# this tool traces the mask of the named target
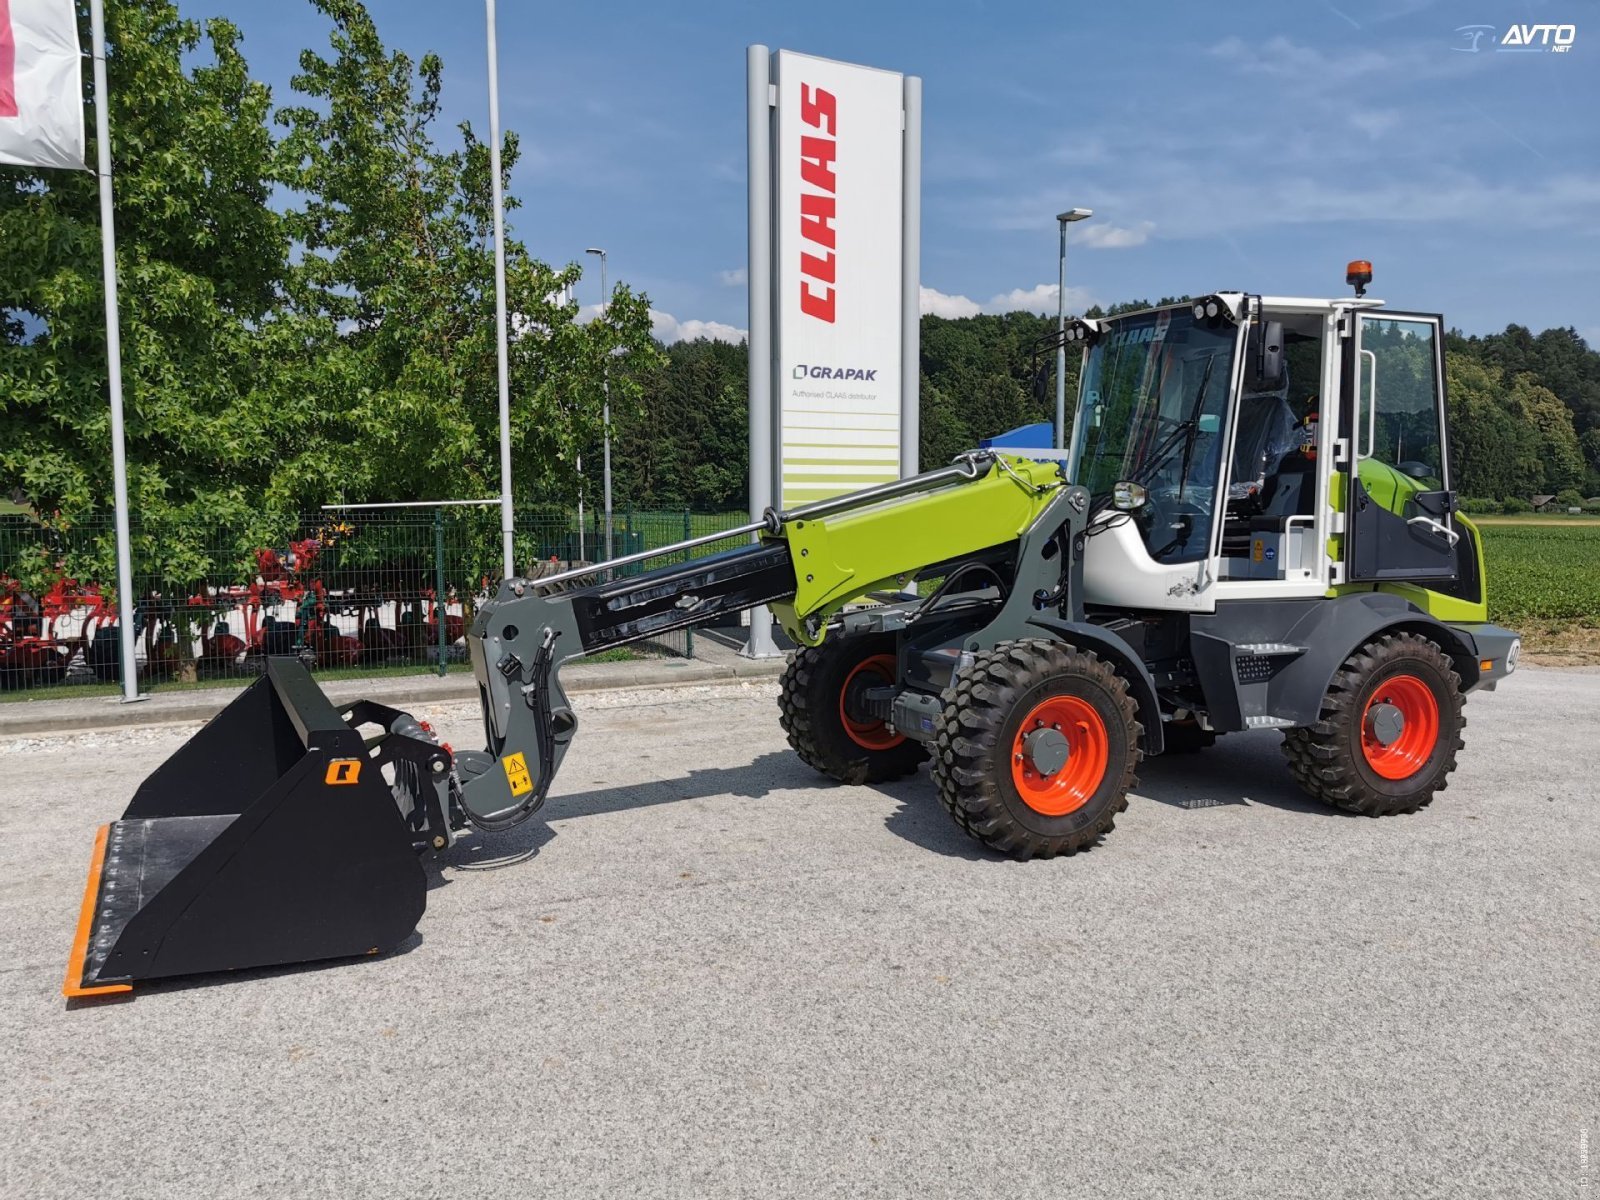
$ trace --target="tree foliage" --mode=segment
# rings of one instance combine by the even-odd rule
[[[446,148],[436,141],[442,62],[386,50],[367,9],[355,0],[315,0],[331,29],[327,52],[305,51],[286,106],[251,76],[229,22],[182,20],[171,0],[131,0],[108,7],[108,58],[130,492],[140,562],[181,589],[233,565],[218,561],[219,545],[239,559],[278,534],[301,508],[324,502],[478,497],[499,490],[499,451],[489,152],[465,124]],[[90,173],[0,169],[0,242],[8,251],[0,287],[0,485],[61,525],[110,508],[111,473],[97,183]],[[575,449],[598,436],[605,365],[622,352],[647,369],[655,360],[646,299],[618,286],[602,318],[582,325],[567,295],[579,268],[552,269],[510,236],[506,246],[513,440],[519,501],[572,492]],[[639,387],[623,372],[610,389],[615,409],[637,408]],[[76,570],[109,576],[110,544]],[[508,133],[502,151],[504,172],[517,160],[517,139]]]
[[[138,553],[170,576],[198,575],[206,562],[189,530],[250,520],[273,452],[271,433],[247,402],[272,366],[260,357],[252,330],[266,318],[289,258],[282,217],[268,205],[272,156],[267,89],[250,79],[231,23],[182,21],[171,3],[110,5],[107,32],[127,428],[132,506],[140,513]],[[6,246],[6,270],[0,277],[0,379],[4,379],[0,481],[66,521],[109,507],[111,464],[97,182],[91,173],[0,168],[0,245]],[[85,73],[88,128],[94,129],[92,84]]]
[[[463,123],[458,149],[442,150],[434,140],[443,70],[439,57],[387,51],[366,8],[352,0],[316,0],[333,24],[330,55],[304,51],[292,87],[307,102],[279,109],[281,175],[295,197],[285,221],[303,255],[288,279],[284,319],[316,349],[310,360],[320,375],[283,397],[306,425],[301,449],[278,480],[278,492],[296,503],[326,493],[328,480],[337,480],[340,498],[407,500],[482,496],[499,491],[499,441],[489,148]],[[576,265],[555,271],[512,241],[506,253],[507,305],[516,329],[510,344],[514,472],[520,494],[533,499],[572,484],[576,450],[599,434],[607,357],[622,351],[652,361],[647,302],[618,285],[600,319],[579,325],[576,304],[561,302],[579,275]],[[638,385],[620,372],[612,383],[612,403],[626,412],[637,405]],[[502,149],[502,171],[509,173],[518,156],[517,138],[508,134]]]

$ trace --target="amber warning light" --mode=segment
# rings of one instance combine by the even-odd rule
[[[1353,260],[1347,264],[1346,284],[1355,287],[1355,295],[1359,298],[1363,296],[1373,277],[1372,265],[1370,261],[1364,260]]]

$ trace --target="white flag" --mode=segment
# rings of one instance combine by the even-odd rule
[[[81,62],[75,0],[0,0],[0,164],[83,169],[86,165]]]

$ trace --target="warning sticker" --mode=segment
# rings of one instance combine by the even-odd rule
[[[501,760],[513,797],[519,797],[533,790],[533,782],[523,753],[518,752],[505,756]]]

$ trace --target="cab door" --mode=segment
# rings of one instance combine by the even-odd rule
[[[1457,576],[1455,494],[1451,485],[1445,414],[1441,318],[1431,315],[1373,312],[1354,314],[1355,330],[1346,343],[1342,393],[1349,401],[1343,405],[1341,434],[1350,448],[1345,511],[1346,578],[1351,581],[1449,581]]]

